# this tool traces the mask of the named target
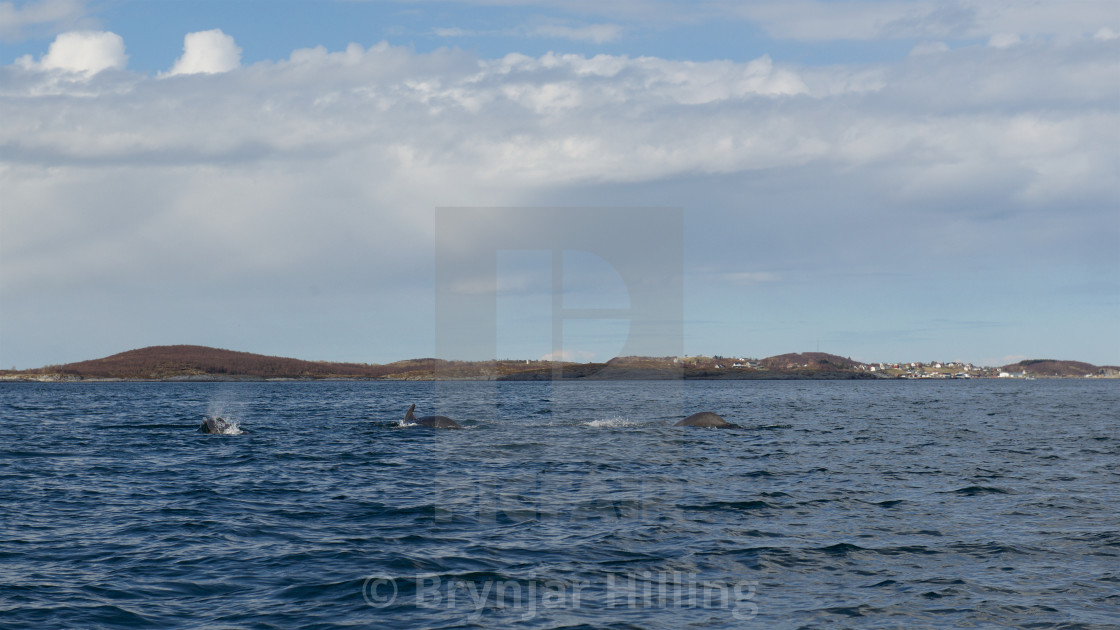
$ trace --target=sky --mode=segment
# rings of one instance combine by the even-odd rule
[[[964,361],[993,366],[1036,357],[1120,365],[1120,3],[1110,0],[762,0],[755,2],[650,0],[250,1],[0,0],[0,367],[29,368],[95,358],[149,345],[194,344],[307,359],[381,363],[436,354],[439,316],[437,242],[469,248],[508,226],[495,266],[496,358],[605,360],[625,351],[759,357],[816,349],[864,361]],[[547,251],[527,235],[587,216],[587,208],[680,212],[679,231],[641,248],[646,230],[585,219],[558,232],[576,239],[601,229],[625,252],[665,251],[661,285],[679,293],[677,338],[634,347],[626,318],[555,322],[555,306],[625,310],[638,290],[603,251]],[[437,208],[494,208],[519,220],[440,234]]]

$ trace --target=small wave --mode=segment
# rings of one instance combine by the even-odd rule
[[[595,420],[583,423],[583,426],[594,428],[625,428],[638,426],[641,424],[635,421],[622,417],[615,417]]]
[[[105,604],[82,606],[82,612],[83,624],[94,626],[101,625],[121,627],[149,627],[158,625],[151,619],[126,608]]]
[[[402,419],[401,421],[394,421],[383,423],[380,425],[393,429],[417,429],[415,428],[431,429],[436,430],[432,427],[428,427],[418,423],[404,423]],[[459,428],[461,430],[471,430],[480,428],[481,425],[470,424],[468,420],[466,424],[461,424]]]
[[[988,494],[1012,494],[1011,491],[995,487],[975,485],[961,488],[952,491],[953,494],[958,494],[966,496],[974,496]]]
[[[303,584],[298,584],[285,588],[278,592],[276,596],[284,600],[299,602],[303,602],[311,600],[344,601],[352,596],[355,591],[364,588],[362,579],[351,579],[329,582],[314,582]]]
[[[737,534],[741,536],[759,538],[784,538],[788,536],[785,533],[773,532],[755,529],[738,532]]]
[[[149,430],[182,429],[184,423],[194,422],[194,417],[189,418],[185,418],[183,422],[165,423],[139,424],[131,424],[126,427],[124,426],[119,428],[126,428],[130,431],[143,430]]]
[[[865,604],[861,604],[856,606],[836,607],[832,607],[820,609],[820,612],[849,617],[860,617],[869,616],[881,612],[881,609]]]
[[[920,580],[918,580],[918,583],[925,584],[952,585],[964,585],[968,583],[965,580],[958,578],[938,577],[936,578],[931,578]]]
[[[849,543],[839,543],[829,546],[813,549],[813,551],[821,552],[830,555],[846,555],[854,552],[865,551],[865,548]]]
[[[753,510],[773,508],[774,506],[765,501],[716,501],[701,505],[678,505],[678,509],[705,511],[738,510]]]
[[[941,552],[922,545],[906,545],[904,546],[890,547],[875,549],[876,552],[882,555],[892,556],[901,555],[935,555]]]
[[[951,545],[951,548],[975,557],[985,557],[1008,554],[1021,555],[1030,553],[1027,549],[1012,545],[1007,545],[995,542],[987,543],[959,543]]]

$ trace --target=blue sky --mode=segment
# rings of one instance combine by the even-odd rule
[[[0,5],[0,366],[29,367],[87,359],[147,345],[189,343],[312,359],[383,362],[435,353],[436,207],[674,207],[682,210],[683,337],[671,344],[689,354],[764,355],[818,349],[866,361],[961,360],[995,365],[1025,358],[1061,358],[1120,365],[1120,6],[1110,1],[623,1],[179,2],[37,0]],[[498,355],[537,359],[552,351],[551,273],[527,264],[498,266]],[[606,360],[625,347],[626,326],[611,322],[573,324],[560,349],[570,358]],[[615,305],[623,298],[610,266],[587,264],[570,298]]]

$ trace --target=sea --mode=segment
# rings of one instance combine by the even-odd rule
[[[384,382],[4,383],[0,389],[0,627],[21,628],[1120,628],[1120,380],[973,379],[941,381]],[[419,415],[442,414],[458,420],[465,431],[399,425],[411,403]],[[743,430],[672,427],[677,420],[697,411],[715,411]],[[240,435],[208,435],[196,431],[203,419],[216,414],[235,422]]]

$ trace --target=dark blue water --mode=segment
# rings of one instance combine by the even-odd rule
[[[0,623],[4,627],[402,627],[647,628],[954,627],[1115,628],[1120,620],[1120,381],[973,381],[940,382],[532,383],[164,383],[4,384],[0,388]],[[419,414],[443,413],[467,425],[465,432],[394,426],[413,401]],[[663,425],[705,408],[748,427],[745,431],[675,428]],[[250,433],[238,436],[199,435],[194,429],[211,412],[234,418]]]

